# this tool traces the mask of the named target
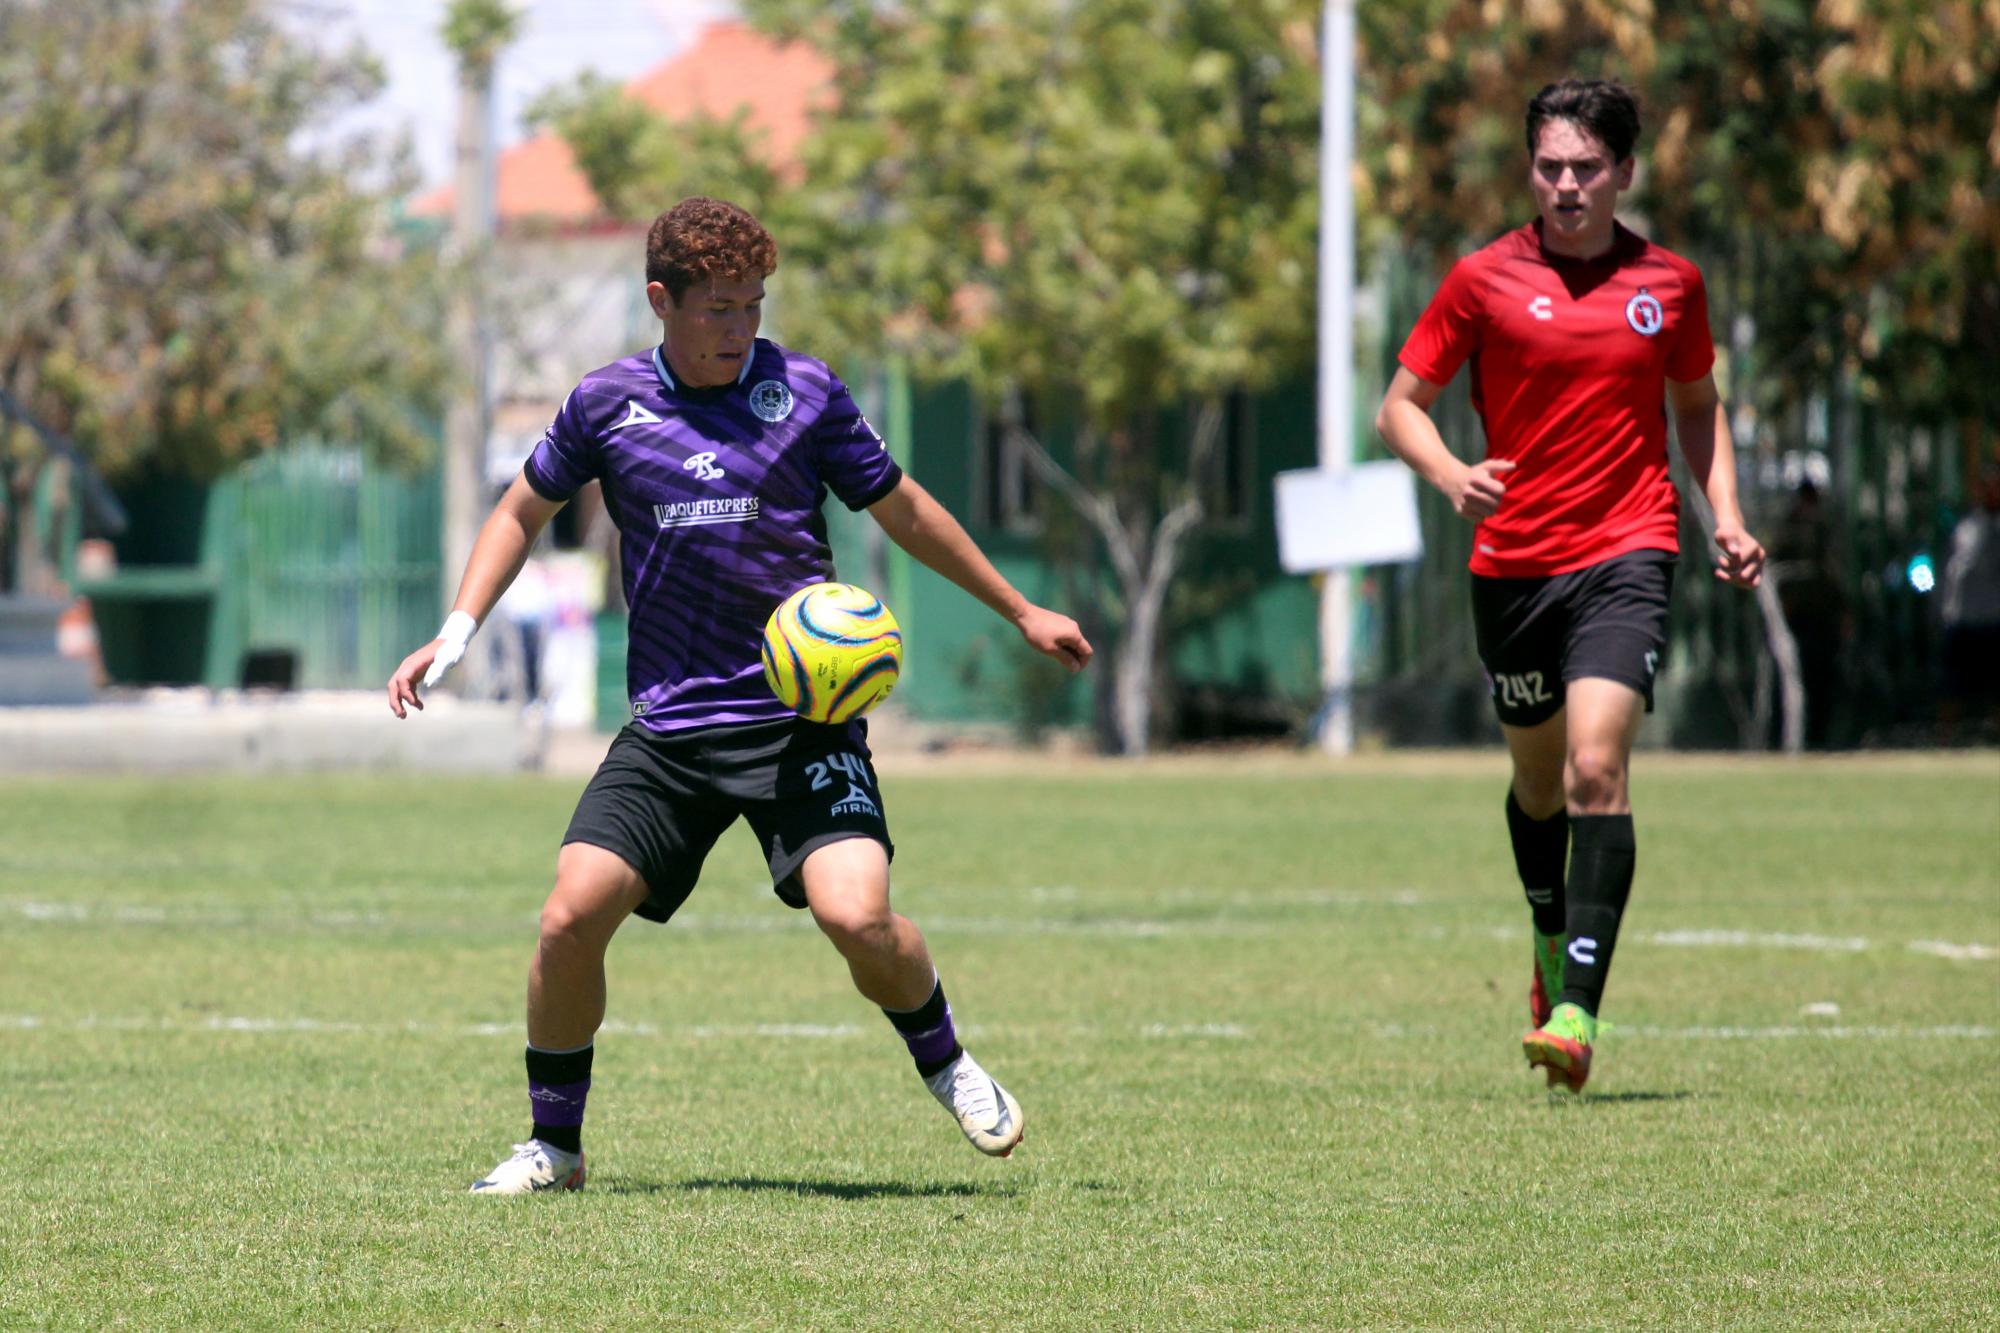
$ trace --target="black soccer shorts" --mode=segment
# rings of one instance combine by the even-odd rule
[[[619,733],[581,797],[562,843],[583,842],[613,851],[639,871],[651,892],[636,914],[665,923],[692,891],[708,851],[739,815],[748,820],[765,855],[777,897],[794,909],[807,906],[799,871],[811,851],[854,836],[874,839],[894,859],[881,796],[866,744],[865,722],[830,726],[794,719],[706,729],[697,733],[661,734],[631,722]]]
[[[1652,711],[1654,682],[1666,648],[1668,611],[1676,556],[1668,551],[1640,550],[1565,575],[1523,578],[1471,577],[1477,647],[1499,721],[1513,727],[1531,727],[1549,719],[1563,707],[1567,683],[1582,678],[1606,678],[1629,686],[1643,695],[1647,712]]]

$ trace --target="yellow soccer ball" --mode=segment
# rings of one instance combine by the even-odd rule
[[[785,599],[767,621],[761,646],[764,677],[777,698],[806,719],[821,723],[843,723],[868,711],[890,694],[899,678],[902,658],[902,636],[896,620],[877,596],[845,583],[821,583],[802,588]]]

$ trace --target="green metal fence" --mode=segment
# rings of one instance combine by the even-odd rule
[[[238,686],[254,653],[302,688],[365,688],[381,684],[405,654],[433,633],[441,613],[440,482],[436,471],[408,474],[375,465],[358,449],[303,444],[272,453],[205,487],[173,478],[140,485],[128,492],[134,527],[121,542],[118,573],[76,584],[94,605],[108,671],[117,682]]]
[[[227,658],[272,651],[295,653],[300,687],[339,688],[380,685],[406,654],[433,634],[440,616],[440,482],[437,472],[409,476],[370,465],[356,449],[292,448],[259,460],[218,487],[217,500],[235,540],[224,570],[222,624]]]

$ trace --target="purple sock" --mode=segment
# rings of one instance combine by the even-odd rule
[[[581,1130],[590,1083],[590,1073],[595,1044],[572,1052],[546,1052],[529,1046],[526,1057],[534,1138],[569,1152],[579,1152]]]
[[[927,1077],[948,1066],[961,1052],[956,1038],[950,1008],[939,980],[935,985],[930,998],[917,1009],[908,1011],[882,1010],[906,1043],[920,1074]]]

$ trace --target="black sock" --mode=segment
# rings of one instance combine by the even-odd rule
[[[921,1076],[927,1078],[945,1068],[957,1059],[962,1049],[956,1040],[951,1011],[939,980],[924,1004],[914,1010],[902,1011],[883,1009],[885,1015],[903,1038]]]
[[[1538,820],[1531,817],[1520,807],[1510,784],[1506,802],[1506,816],[1516,865],[1533,917],[1535,931],[1544,936],[1562,935],[1567,927],[1564,882],[1569,853],[1570,825],[1566,810],[1559,809],[1554,815]]]
[[[533,1120],[532,1137],[567,1152],[580,1152],[581,1125],[590,1082],[594,1043],[575,1051],[551,1052],[528,1047],[525,1054]]]
[[[1595,1017],[1605,985],[1620,923],[1634,877],[1636,850],[1632,816],[1626,815],[1581,815],[1572,817],[1573,848],[1566,892],[1568,939],[1563,988],[1556,1003],[1575,1003]]]

